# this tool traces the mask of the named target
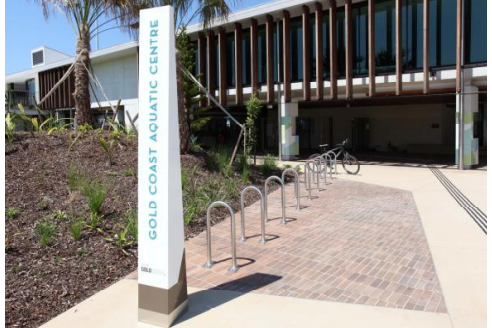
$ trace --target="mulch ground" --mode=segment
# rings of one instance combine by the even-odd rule
[[[137,140],[123,136],[116,140],[113,149],[113,164],[109,165],[106,153],[98,142],[101,136],[109,139],[108,135],[91,132],[85,134],[77,140],[70,150],[73,139],[66,133],[55,135],[35,134],[18,134],[13,145],[7,146],[5,154],[6,186],[6,208],[17,207],[20,213],[13,218],[5,218],[6,288],[5,296],[6,306],[5,322],[7,327],[36,327],[68,309],[97,292],[107,287],[136,269],[137,263],[137,244],[132,245],[124,249],[105,240],[112,235],[127,211],[137,207]],[[70,191],[68,180],[71,164],[82,170],[92,179],[102,182],[108,190],[106,199],[101,210],[104,216],[99,230],[85,228],[81,240],[75,240],[69,232],[70,219],[81,218],[89,222],[89,211],[86,200],[78,191]],[[56,221],[58,230],[50,246],[42,247],[34,228],[40,219],[52,216],[57,209],[67,213],[69,219]],[[208,170],[205,161],[207,154],[183,155],[181,161],[183,166],[198,166],[201,180],[214,176],[217,172]],[[205,229],[205,216],[201,215],[185,227],[185,238],[191,238]],[[263,186],[264,178],[255,167],[251,167],[250,183]],[[245,186],[241,181],[239,173],[234,172],[229,178],[235,180],[239,191]],[[236,211],[240,208],[238,191],[236,198],[228,200]],[[258,196],[249,192],[246,198],[246,205],[256,202]],[[214,224],[226,217],[227,213],[219,209]]]

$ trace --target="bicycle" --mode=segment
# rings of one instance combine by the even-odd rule
[[[337,144],[334,149],[328,150],[329,146],[328,144],[319,145],[322,154],[316,153],[310,156],[309,159],[313,159],[317,158],[321,156],[330,158],[330,165],[337,162],[338,157],[343,154],[342,162],[342,166],[347,173],[353,175],[357,174],[360,169],[360,165],[356,157],[349,154],[345,147],[349,140],[348,138],[341,143],[342,144]]]

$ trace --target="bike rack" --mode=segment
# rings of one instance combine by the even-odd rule
[[[255,186],[246,186],[241,193],[241,237],[240,241],[242,242],[246,241],[245,232],[245,221],[244,216],[245,218],[244,209],[244,194],[249,190],[253,190],[257,192],[260,196],[261,218],[261,239],[259,243],[261,244],[265,244],[266,243],[265,234],[265,200],[263,195],[259,188]]]
[[[318,191],[321,189],[319,185],[319,176],[321,172],[319,168],[320,157],[316,157],[316,158],[309,160],[305,162],[305,172],[307,172],[307,179],[306,178],[305,181],[305,185],[307,180],[308,184],[309,184],[309,188],[306,188],[309,190],[309,194],[311,194],[311,174],[313,175],[313,180],[314,182],[317,186]],[[316,176],[316,181],[314,181],[314,180]],[[311,199],[311,195],[310,196],[310,201]],[[323,162],[324,164],[324,159]]]
[[[329,167],[330,173],[330,180],[333,180],[332,171],[332,153],[328,152],[326,153],[325,153],[321,156],[324,158],[326,166]]]
[[[281,185],[282,193],[281,199],[282,211],[282,219],[281,224],[287,224],[287,222],[285,218],[285,186],[281,178],[280,178],[276,176],[271,176],[265,180],[265,221],[268,222],[268,201],[267,203],[268,195],[268,183],[272,180],[278,181]]]
[[[300,191],[299,180],[299,176],[296,170],[292,168],[288,168],[284,170],[282,174],[282,180],[285,186],[285,176],[287,172],[291,172],[294,173],[295,179],[295,193],[297,200],[297,204],[296,209],[299,210],[300,210]]]
[[[337,175],[338,174],[337,169],[337,156],[335,152],[331,150],[326,153],[329,157],[330,155],[330,166],[333,165],[335,169],[335,175]]]
[[[233,273],[237,272],[239,268],[237,264],[236,255],[236,249],[235,226],[235,218],[233,209],[226,203],[222,201],[216,201],[209,205],[207,212],[207,228],[206,232],[207,246],[207,263],[202,267],[207,268],[211,268],[214,263],[211,258],[212,258],[211,249],[211,228],[210,215],[212,208],[222,206],[228,209],[230,213],[231,217],[231,244],[232,266],[229,270],[229,272]]]
[[[311,177],[312,171],[309,165],[311,164],[309,163],[315,163],[311,160],[307,160],[304,165],[305,179],[304,181],[306,189],[308,190],[309,200],[312,200],[311,191]]]
[[[327,161],[323,153],[323,155],[320,156],[316,158],[319,161],[324,165],[323,171],[322,171],[324,174],[324,181],[326,186],[327,184],[327,172],[328,168]],[[322,172],[318,173],[321,174],[321,173]]]

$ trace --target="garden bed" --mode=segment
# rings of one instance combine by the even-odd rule
[[[137,197],[137,140],[124,135],[111,135],[92,131],[84,134],[74,142],[67,131],[58,135],[34,134],[18,134],[13,144],[7,146],[5,166],[6,170],[6,245],[6,327],[36,327],[52,318],[135,270],[137,263],[136,219]],[[187,222],[185,229],[185,238],[191,238],[205,229],[205,215],[206,205],[213,200],[225,200],[238,211],[240,191],[248,184],[263,185],[265,176],[255,167],[250,167],[246,178],[242,170],[224,168],[216,158],[205,153],[181,156],[185,215]],[[106,196],[98,212],[98,221],[92,221],[85,187],[88,185],[106,189]],[[107,153],[100,144],[99,137],[104,137],[108,144],[113,140],[111,166]],[[217,209],[214,222],[222,220],[227,215],[223,209]],[[245,205],[255,202],[258,196],[248,192]],[[52,232],[43,247],[41,238],[47,229]],[[82,229],[78,237],[76,226],[77,221]]]

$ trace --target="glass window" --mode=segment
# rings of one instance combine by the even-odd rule
[[[395,72],[395,5],[394,0],[378,1],[375,5],[375,68],[377,73]]]
[[[216,90],[218,90],[219,86],[219,74],[220,60],[219,62],[220,57],[219,44],[218,40],[218,36],[215,36],[215,82]]]
[[[325,11],[323,12],[322,35],[322,49],[323,57],[323,70],[324,68],[323,77],[325,79],[329,79],[330,77],[330,46],[329,15],[329,11]]]
[[[192,71],[191,71],[194,76],[197,76],[199,73],[199,67],[198,48],[198,41],[192,41],[191,44],[191,48],[193,52],[193,66]]]
[[[465,63],[470,63],[487,62],[487,0],[465,0],[465,32],[464,36],[465,40]]]
[[[242,46],[242,80],[244,86],[249,86],[251,83],[251,57],[250,34],[250,30],[248,29],[244,29],[242,35],[243,33]]]
[[[262,84],[266,84],[267,80],[267,60],[266,51],[267,53],[266,46],[266,25],[262,25],[258,27],[258,75],[259,83]]]
[[[403,70],[409,70],[422,69],[423,65],[423,0],[404,0],[402,4],[401,22],[402,44],[402,62]]]
[[[337,32],[336,30],[337,42],[337,53],[338,73],[338,77],[345,77],[346,72],[345,57],[345,11],[343,6],[338,8],[337,7],[336,20],[336,26]]]
[[[457,7],[456,0],[429,0],[429,63],[430,67],[452,66],[456,64],[456,5]]]
[[[274,51],[273,50],[274,55],[273,66],[274,82],[277,83],[279,82],[278,76],[279,68],[280,66],[280,80],[283,81],[283,57],[281,54],[283,53],[282,48],[283,50],[283,22],[279,21],[274,27],[273,35]],[[277,26],[280,36],[280,38],[278,37],[277,32]],[[279,62],[280,59],[280,64]]]
[[[310,22],[311,40],[311,81],[316,81],[316,33],[315,14],[313,13],[311,14],[310,15],[310,19],[309,24]]]
[[[303,77],[303,43],[302,18],[298,17],[291,20],[290,27],[290,38],[291,46],[290,50],[291,60],[291,81],[294,82],[302,81]]]
[[[228,33],[226,36],[226,83],[228,88],[234,87],[235,85],[236,72],[235,63],[235,38],[234,33]]]
[[[353,75],[368,75],[368,45],[367,41],[368,31],[368,8],[367,3],[363,3],[362,5],[356,6],[352,9],[352,32],[353,52],[352,61]]]

